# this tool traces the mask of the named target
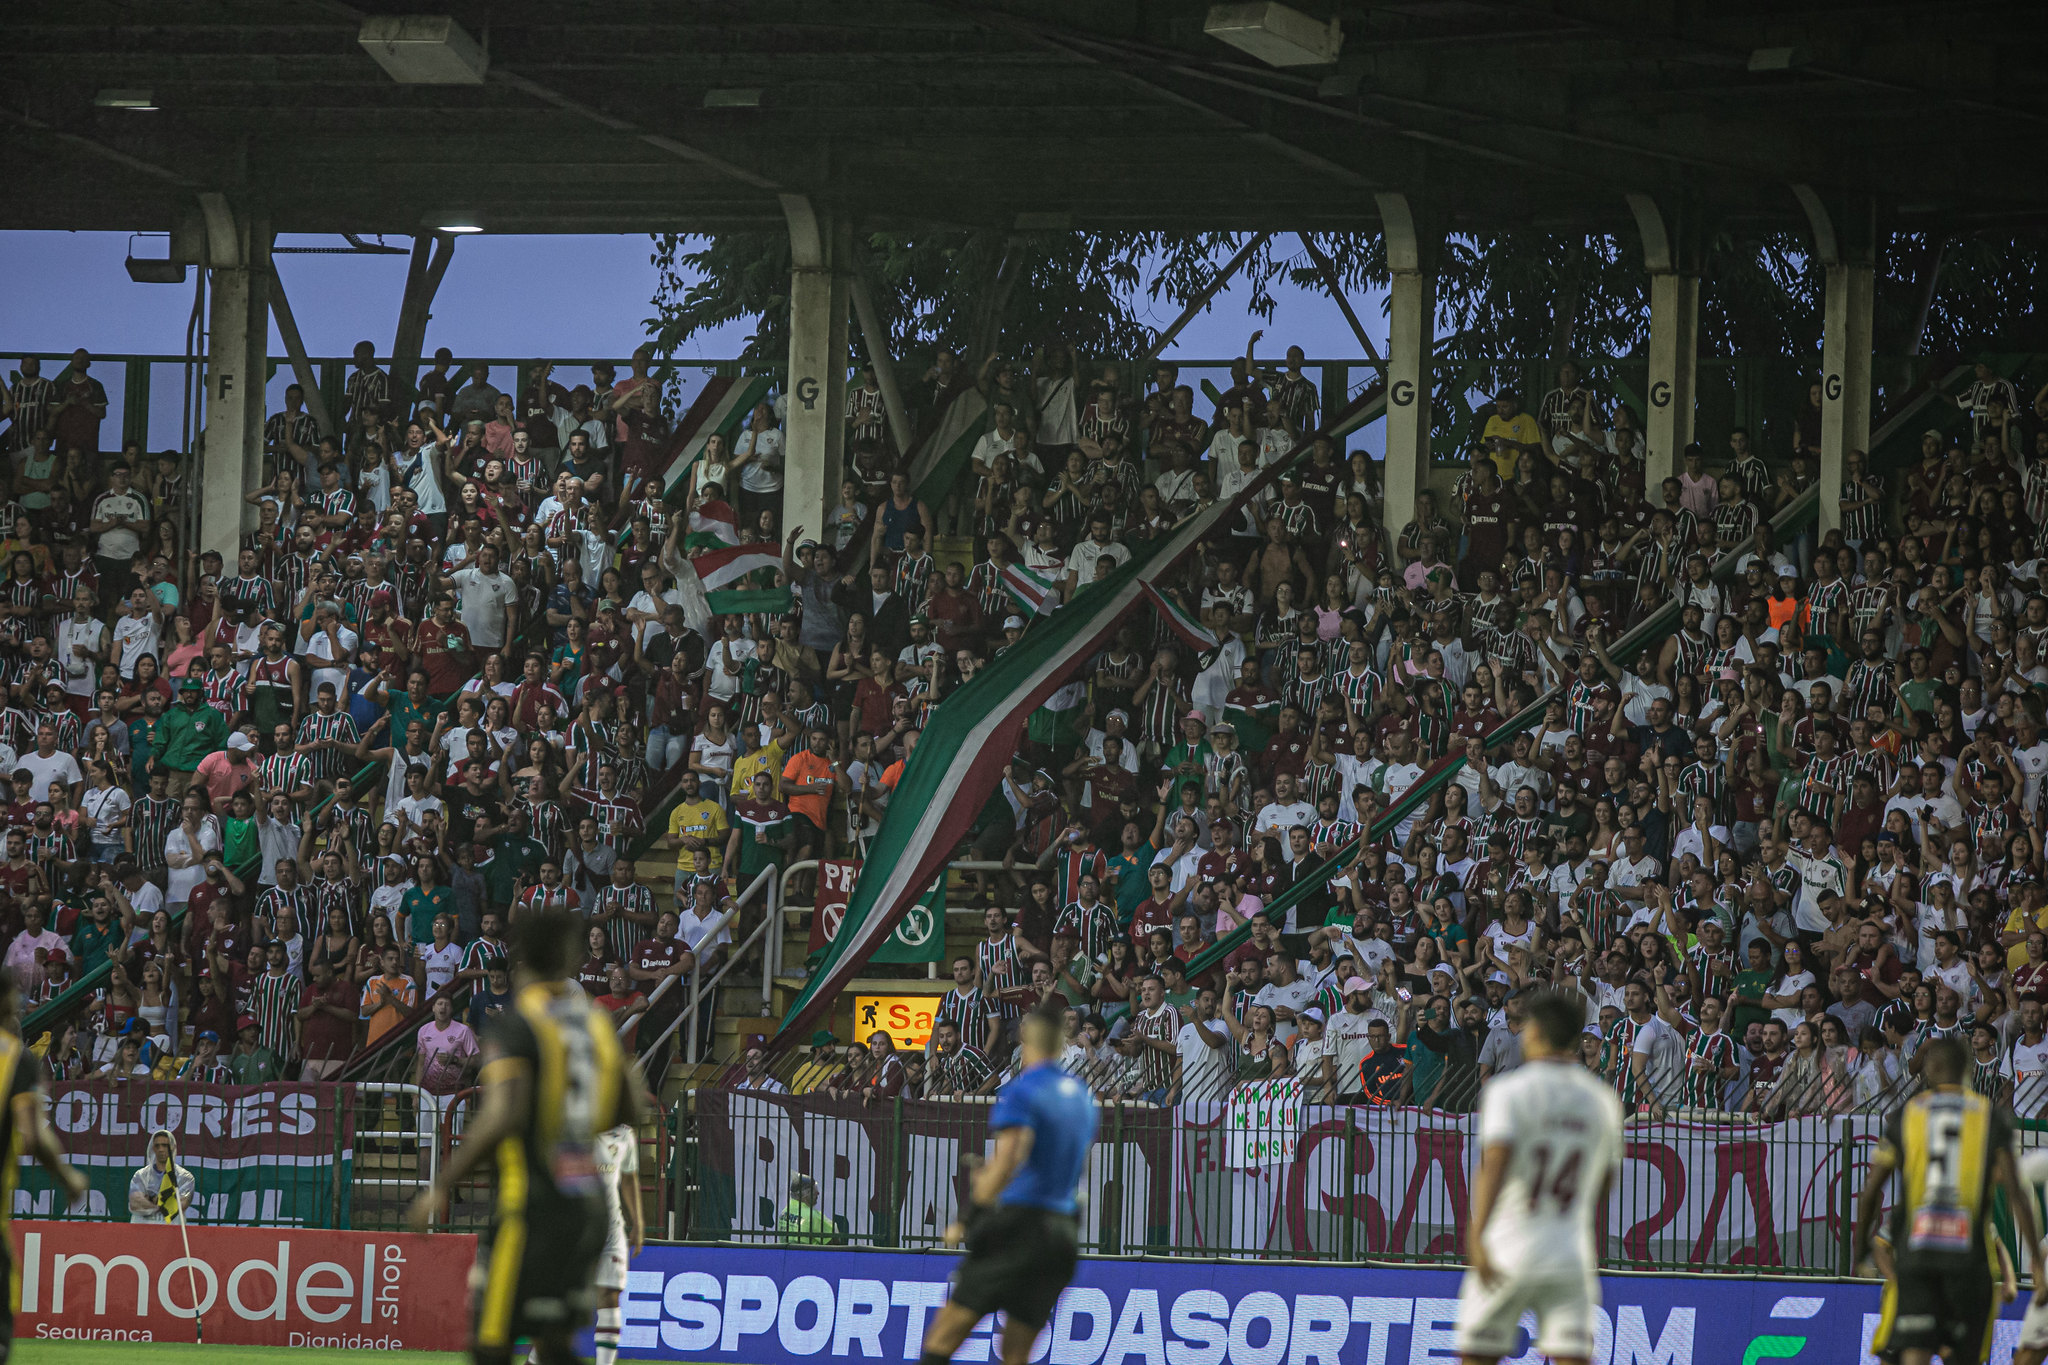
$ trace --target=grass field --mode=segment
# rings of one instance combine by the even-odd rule
[[[139,1360],[169,1365],[281,1365],[288,1360],[294,1365],[358,1365],[368,1356],[393,1365],[448,1365],[463,1358],[452,1353],[394,1351],[322,1350],[236,1346],[206,1346],[164,1343],[43,1341],[30,1336],[15,1341],[11,1360],[28,1365],[136,1365]]]

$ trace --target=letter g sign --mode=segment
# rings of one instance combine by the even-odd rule
[[[1650,401],[1653,407],[1664,408],[1670,406],[1672,395],[1672,387],[1669,382],[1660,380],[1653,384],[1650,390]]]
[[[1842,396],[1844,384],[1842,376],[1837,373],[1830,373],[1825,377],[1824,386],[1824,392],[1827,399],[1831,401],[1838,401]]]
[[[1415,400],[1415,384],[1411,381],[1405,379],[1394,382],[1390,391],[1391,402],[1397,406],[1410,406]]]
[[[815,377],[805,376],[796,385],[795,394],[806,410],[813,410],[821,387]]]

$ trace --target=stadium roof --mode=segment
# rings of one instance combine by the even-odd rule
[[[377,1],[188,0],[172,7],[117,0],[16,0],[0,60],[0,151],[13,169],[0,228],[165,229],[206,190],[267,212],[276,231],[412,232],[462,219],[507,232],[704,231],[784,223],[778,195],[797,192],[876,227],[926,224],[1105,229],[1361,228],[1376,223],[1375,191],[1408,191],[1463,226],[1625,227],[1624,192],[1647,192],[1708,222],[1802,226],[1790,182],[1875,203],[1897,225],[2017,225],[2048,213],[2048,180],[2032,171],[2048,121],[2047,7],[2034,0],[1916,3],[1863,0],[1400,0],[1369,4],[1295,0],[1315,20],[1339,19],[1344,39],[1335,63],[1277,69],[1204,33],[1205,0],[606,0],[472,0],[442,9],[489,54],[480,84],[399,84],[358,40],[365,19],[418,11]]]

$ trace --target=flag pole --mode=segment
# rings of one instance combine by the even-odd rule
[[[170,1192],[177,1209],[177,1221],[180,1228],[188,1280],[188,1292],[191,1298],[195,1328],[195,1344],[203,1347],[203,1322],[200,1303],[196,1289],[196,1274],[189,1241],[189,1231],[184,1200],[177,1190],[174,1176],[167,1172],[167,1182],[171,1187]],[[171,1170],[177,1169],[174,1158]]]

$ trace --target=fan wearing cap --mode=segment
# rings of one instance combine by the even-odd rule
[[[226,747],[227,723],[217,710],[204,704],[204,687],[199,679],[188,675],[180,684],[176,706],[162,717],[157,730],[157,744],[151,760],[153,769],[168,773],[168,793],[174,798],[182,797],[203,758]]]
[[[260,1023],[255,1016],[245,1013],[236,1018],[236,1038],[226,1063],[234,1075],[234,1083],[240,1085],[270,1084],[282,1079],[282,1065],[276,1054],[262,1044]]]
[[[215,810],[225,809],[231,797],[251,787],[256,773],[256,743],[246,732],[238,730],[226,735],[225,747],[207,755],[200,761],[194,775],[196,781],[206,792]]]

